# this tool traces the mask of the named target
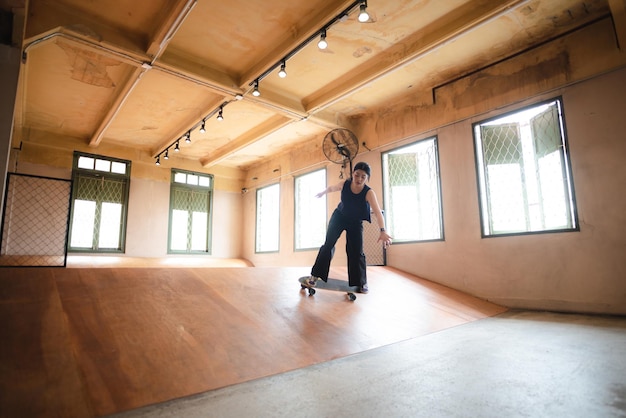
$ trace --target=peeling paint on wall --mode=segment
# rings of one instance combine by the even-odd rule
[[[468,107],[472,106],[477,102],[487,101],[492,97],[506,93],[517,87],[536,84],[541,85],[546,83],[553,84],[555,79],[559,83],[564,83],[568,80],[570,72],[569,57],[568,52],[564,51],[550,59],[518,68],[514,72],[507,73],[505,67],[503,72],[496,68],[476,74],[464,80],[465,87],[455,99],[455,103],[458,108]]]

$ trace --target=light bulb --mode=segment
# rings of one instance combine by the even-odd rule
[[[366,8],[367,7],[365,2],[362,2],[360,6],[360,11],[358,16],[358,20],[363,23],[368,21],[370,18],[369,14],[367,13]]]
[[[281,65],[280,70],[278,73],[279,77],[281,78],[285,78],[287,76],[286,69],[286,65],[284,61]]]
[[[318,44],[319,49],[323,49],[322,50],[327,48],[328,44],[326,40],[326,30],[322,30]]]
[[[259,83],[258,80],[255,80],[254,84],[254,88],[253,93],[252,91],[253,96],[257,97],[261,95],[260,90],[259,92],[258,87]]]

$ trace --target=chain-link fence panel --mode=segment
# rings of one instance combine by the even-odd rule
[[[9,173],[5,200],[4,215],[2,225],[2,239],[0,247],[0,266],[58,266],[62,267],[66,265],[67,245],[67,231],[70,207],[71,181]]]
[[[386,265],[385,251],[381,242],[377,241],[380,235],[380,229],[375,220],[371,223],[367,222],[363,222],[363,241],[364,253],[366,256],[367,265],[378,266]]]

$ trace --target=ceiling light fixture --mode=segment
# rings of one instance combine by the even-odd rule
[[[261,95],[261,94],[258,88],[259,86],[259,81],[257,78],[254,82],[254,86],[253,93],[252,91],[253,96],[257,97]]]
[[[164,159],[167,160],[169,159],[169,149],[170,148],[166,149],[164,156]]]
[[[282,78],[286,77],[286,61],[295,55],[302,49],[314,41],[319,37],[318,47],[325,50],[328,46],[326,39],[328,29],[338,22],[345,22],[354,11],[358,9],[359,13],[358,20],[362,22],[367,21],[371,18],[367,12],[367,0],[355,0],[347,7],[323,26],[300,43],[273,65],[269,67],[252,81],[247,85],[252,86],[252,95],[256,97],[260,97],[259,82],[279,67],[278,75]],[[199,122],[191,127],[183,136],[176,139],[166,148],[169,148],[175,145],[174,152],[180,152],[179,144],[180,140],[184,138],[186,143],[191,143],[191,131],[199,128],[200,133],[206,133],[205,123],[217,113],[217,120],[223,120],[223,107],[227,105],[234,100],[239,101],[243,99],[245,94],[249,93],[250,89],[245,92],[235,94],[234,99],[223,102],[220,106],[215,108]],[[159,165],[160,163],[160,155],[168,151],[161,150],[156,157]],[[307,114],[302,120],[308,120]]]
[[[206,115],[197,123],[190,128],[181,136],[177,138],[171,143],[168,146],[161,149],[154,156],[154,158],[160,157],[162,154],[165,159],[167,158],[169,149],[173,147],[173,152],[180,152],[180,141],[184,140],[187,144],[191,143],[191,132],[198,129],[200,133],[206,133],[206,124],[214,115],[218,114],[218,120],[223,120],[223,111],[224,107],[233,101],[240,99],[235,98],[235,99],[223,102]]]
[[[364,17],[370,18],[366,11],[367,5],[367,0],[354,0],[351,4],[325,24],[321,29],[313,33],[296,46],[278,61],[268,68],[254,79],[248,83],[249,86],[254,86],[251,93],[256,97],[261,95],[258,89],[259,82],[277,69],[279,69],[278,74],[281,78],[286,77],[286,61],[298,53],[302,49],[317,39],[319,39],[318,46],[321,49],[325,49],[329,46],[326,38],[328,29],[338,22],[345,22],[348,18],[350,14],[357,10],[361,14],[365,13]],[[238,101],[243,96],[236,96]]]
[[[284,78],[287,76],[286,69],[286,62],[283,60],[281,64],[280,70],[278,73],[278,74],[280,78]]]
[[[155,163],[156,166],[160,166],[161,165],[160,160],[160,153],[159,156],[158,155]]]
[[[326,40],[326,29],[322,29],[320,33],[320,39],[317,45],[318,45],[318,48],[323,50],[327,48],[328,46],[328,44]]]
[[[370,18],[369,14],[367,12],[367,1],[365,0],[360,4],[359,11],[358,20],[363,23],[368,21]]]

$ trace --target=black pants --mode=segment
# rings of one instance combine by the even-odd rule
[[[336,209],[332,215],[328,225],[325,242],[319,250],[315,263],[312,268],[311,275],[315,276],[327,281],[331,262],[334,254],[335,245],[341,234],[345,229],[346,233],[346,250],[348,265],[349,286],[362,286],[367,283],[366,268],[366,259],[363,249],[363,228],[362,221],[355,221],[347,218]]]

